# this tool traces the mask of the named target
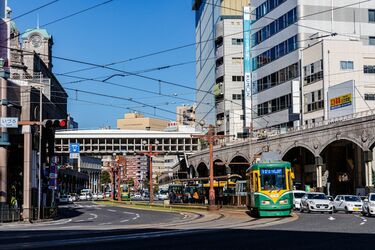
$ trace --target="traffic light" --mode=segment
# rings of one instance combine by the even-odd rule
[[[46,127],[58,129],[66,129],[67,127],[67,121],[64,119],[46,119],[44,120],[43,121],[43,126]]]

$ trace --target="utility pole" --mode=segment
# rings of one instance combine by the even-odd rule
[[[0,207],[6,203],[7,201],[7,169],[8,161],[7,146],[9,145],[7,128],[5,127],[1,127],[0,130],[0,186]],[[4,76],[0,76],[0,81],[1,81],[0,85],[1,89],[0,90],[1,96],[0,98],[2,102],[1,103],[6,100],[7,100],[7,81]],[[3,118],[7,117],[7,105],[2,104],[1,107],[1,117]],[[3,59],[0,68],[1,72],[5,72],[3,68],[4,61]]]
[[[223,139],[229,135],[216,135],[215,132],[215,128],[213,125],[209,125],[207,134],[203,135],[192,135],[192,138],[197,138],[202,139],[207,141],[209,145],[209,154],[210,166],[209,179],[210,183],[209,196],[209,210],[217,210],[217,208],[215,205],[215,201],[214,180],[214,173],[213,152],[213,145],[215,141],[219,139]],[[201,123],[202,127],[204,126],[204,123]],[[219,126],[222,124],[218,124]]]
[[[157,150],[157,147],[159,143],[157,140],[154,145],[153,144],[149,144],[148,147],[148,151],[142,152],[140,153],[149,157],[149,203],[152,204],[153,204],[154,195],[153,188],[153,170],[152,161],[152,157],[155,156],[159,155],[161,153],[153,151],[153,146],[155,146]],[[146,144],[148,143],[145,141],[143,141],[144,146]]]

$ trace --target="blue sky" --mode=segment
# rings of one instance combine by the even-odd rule
[[[115,0],[114,1],[79,15],[58,22],[45,27],[54,39],[53,55],[66,58],[98,64],[107,64],[132,58],[182,45],[194,43],[195,39],[194,22],[194,13],[191,9],[191,0]],[[71,91],[67,91],[70,97],[68,104],[69,113],[79,122],[80,128],[95,128],[107,125],[116,126],[116,119],[121,118],[127,110],[123,108],[118,108],[81,102],[82,100],[116,106],[127,107],[170,119],[175,120],[174,114],[133,103],[128,101],[102,97]],[[57,76],[61,83],[66,87],[126,98],[131,98],[135,101],[154,105],[175,112],[175,105],[188,104],[190,100],[194,100],[194,91],[165,84],[161,84],[160,92],[164,94],[175,94],[179,97],[189,100],[180,100],[155,94],[141,92],[120,87],[92,81],[88,81],[77,83],[67,83],[78,79],[61,76]],[[39,23],[42,25],[75,12],[106,1],[106,0],[61,0],[40,10],[15,20],[17,26],[22,33],[28,28],[35,28],[37,24],[37,15],[39,15]],[[133,72],[186,62],[195,61],[195,45],[186,48],[158,55],[111,66],[118,69]],[[144,73],[144,75],[163,80],[177,83],[192,87],[195,87],[195,64],[191,63],[186,65]],[[111,78],[110,82],[151,91],[159,92],[159,82],[132,76]],[[52,2],[52,0],[8,0],[8,4],[12,9],[14,17],[24,13],[39,6]],[[64,73],[89,67],[86,65],[53,59],[53,73]],[[97,68],[92,70],[68,74],[86,78],[93,78],[109,76],[118,72]]]

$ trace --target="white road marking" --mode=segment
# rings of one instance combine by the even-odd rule
[[[138,217],[134,217],[134,218],[131,219],[134,220],[138,219]]]
[[[331,216],[327,219],[331,221],[335,220],[335,218]]]
[[[118,212],[115,210],[111,209],[107,209],[107,211],[112,212]]]
[[[122,213],[127,214],[131,214],[131,215],[135,214],[135,213],[123,211],[125,212]]]
[[[78,220],[75,222],[84,222],[86,220]]]
[[[123,220],[119,222],[121,222],[122,223],[130,221],[128,220]]]
[[[57,221],[50,224],[56,225],[60,225],[68,223],[72,221],[72,219],[69,219],[65,220]]]
[[[113,223],[108,222],[106,223],[101,223],[98,225],[111,225]]]
[[[99,217],[98,216],[97,214],[90,213],[91,217],[92,215],[94,220],[95,219]]]

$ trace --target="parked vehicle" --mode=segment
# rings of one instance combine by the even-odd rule
[[[168,193],[168,191],[166,190],[160,190],[157,195],[158,200],[165,200],[169,198]]]
[[[103,193],[98,193],[97,195],[97,199],[100,200],[104,199],[104,197]]]
[[[362,206],[363,204],[361,199],[360,198],[360,197],[352,195],[339,195],[334,199],[333,206],[333,211],[335,212],[340,211],[344,211],[347,213],[357,212],[361,212],[362,210]]]
[[[60,204],[65,204],[72,203],[73,201],[71,196],[69,195],[61,195],[59,201]]]
[[[95,192],[92,196],[93,201],[94,200],[98,200],[98,196]]]
[[[70,194],[73,202],[78,201],[79,198],[77,194],[73,193]]]
[[[88,200],[88,198],[86,194],[81,194],[80,193],[79,198],[80,201],[84,201]]]
[[[301,199],[301,212],[307,211],[308,213],[313,212],[323,212],[321,213],[327,212],[331,214],[333,211],[333,207],[332,202],[328,199],[324,193],[314,192],[309,192],[304,195]]]
[[[367,216],[370,216],[375,215],[375,193],[370,193],[364,201],[363,204],[363,209],[362,213]]]
[[[293,195],[293,208],[296,210],[300,210],[300,207],[301,199],[306,193],[305,191],[301,190],[294,190],[292,191]]]

